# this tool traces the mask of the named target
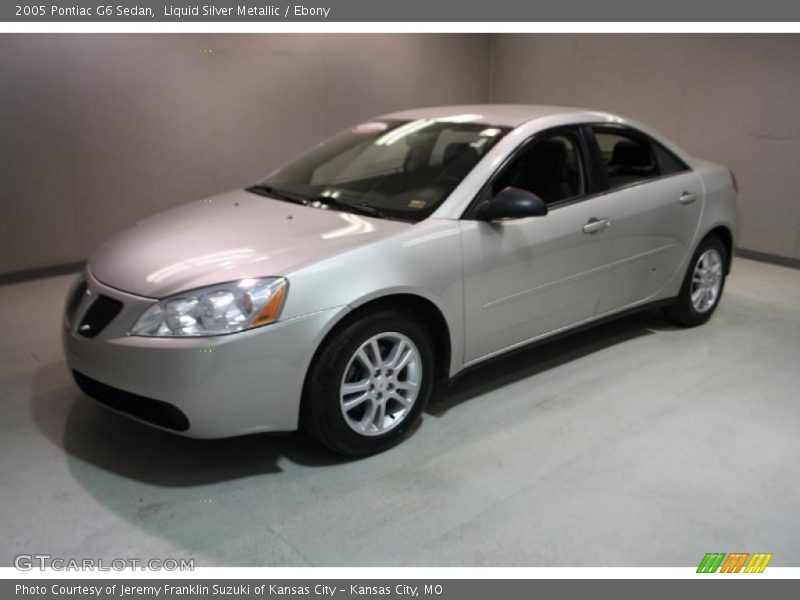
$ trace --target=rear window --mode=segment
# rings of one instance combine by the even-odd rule
[[[660,144],[641,132],[630,130],[597,126],[593,130],[601,155],[608,181],[611,189],[622,187],[655,178],[682,172],[689,168],[682,160]]]

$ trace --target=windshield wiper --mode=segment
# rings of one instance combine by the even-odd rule
[[[246,188],[246,190],[263,196],[267,196],[294,203],[308,206],[311,202],[308,198],[278,189],[268,185],[262,184],[259,184]]]
[[[317,201],[326,205],[344,210],[378,218],[390,219],[391,217],[384,212],[377,208],[367,204],[355,202],[347,202],[327,196],[323,197],[319,197]]]
[[[313,198],[281,190],[265,184],[258,184],[245,189],[251,192],[266,196],[272,197],[306,206],[317,207],[323,204],[333,208],[347,211],[378,218],[391,219],[389,215],[377,208],[363,203],[353,202],[347,202],[328,196],[321,196]]]

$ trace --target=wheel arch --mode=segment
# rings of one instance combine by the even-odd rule
[[[383,308],[397,308],[410,312],[430,333],[437,359],[436,364],[436,383],[437,387],[446,385],[449,380],[453,349],[452,331],[442,310],[434,301],[418,293],[403,291],[365,298],[351,305],[351,310],[344,312],[328,330],[317,345],[307,369],[303,389],[303,398],[311,368],[325,344],[343,328],[366,313]]]
[[[726,274],[730,273],[733,256],[733,234],[730,228],[723,224],[715,226],[705,233],[699,240],[697,246],[705,240],[711,237],[716,237],[721,240],[725,248],[727,254],[726,267]]]

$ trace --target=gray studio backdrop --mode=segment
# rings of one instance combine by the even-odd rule
[[[368,116],[414,105],[488,101],[490,38],[479,35],[185,35],[69,35],[14,35],[0,36],[0,273],[80,260],[86,257],[102,240],[141,217],[176,204],[253,183],[280,164],[321,139]]]
[[[741,248],[800,259],[800,204],[794,197],[800,187],[800,35],[578,35],[302,34],[218,35],[0,34],[0,243],[0,274],[80,261],[111,233],[156,210],[251,183],[301,150],[349,124],[382,112],[420,105],[486,102],[522,102],[579,105],[619,112],[651,124],[698,155],[732,165],[741,184]]]

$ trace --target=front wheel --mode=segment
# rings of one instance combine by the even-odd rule
[[[701,242],[691,260],[680,291],[674,304],[664,309],[665,315],[674,322],[680,325],[689,327],[702,324],[708,321],[716,308],[721,296],[724,287],[728,257],[725,246],[718,237],[709,237]]]
[[[398,443],[416,424],[432,392],[434,377],[434,353],[429,334],[409,313],[399,308],[377,310],[360,316],[338,330],[323,344],[308,373],[301,413],[302,426],[310,435],[336,452],[354,456],[380,452]]]

